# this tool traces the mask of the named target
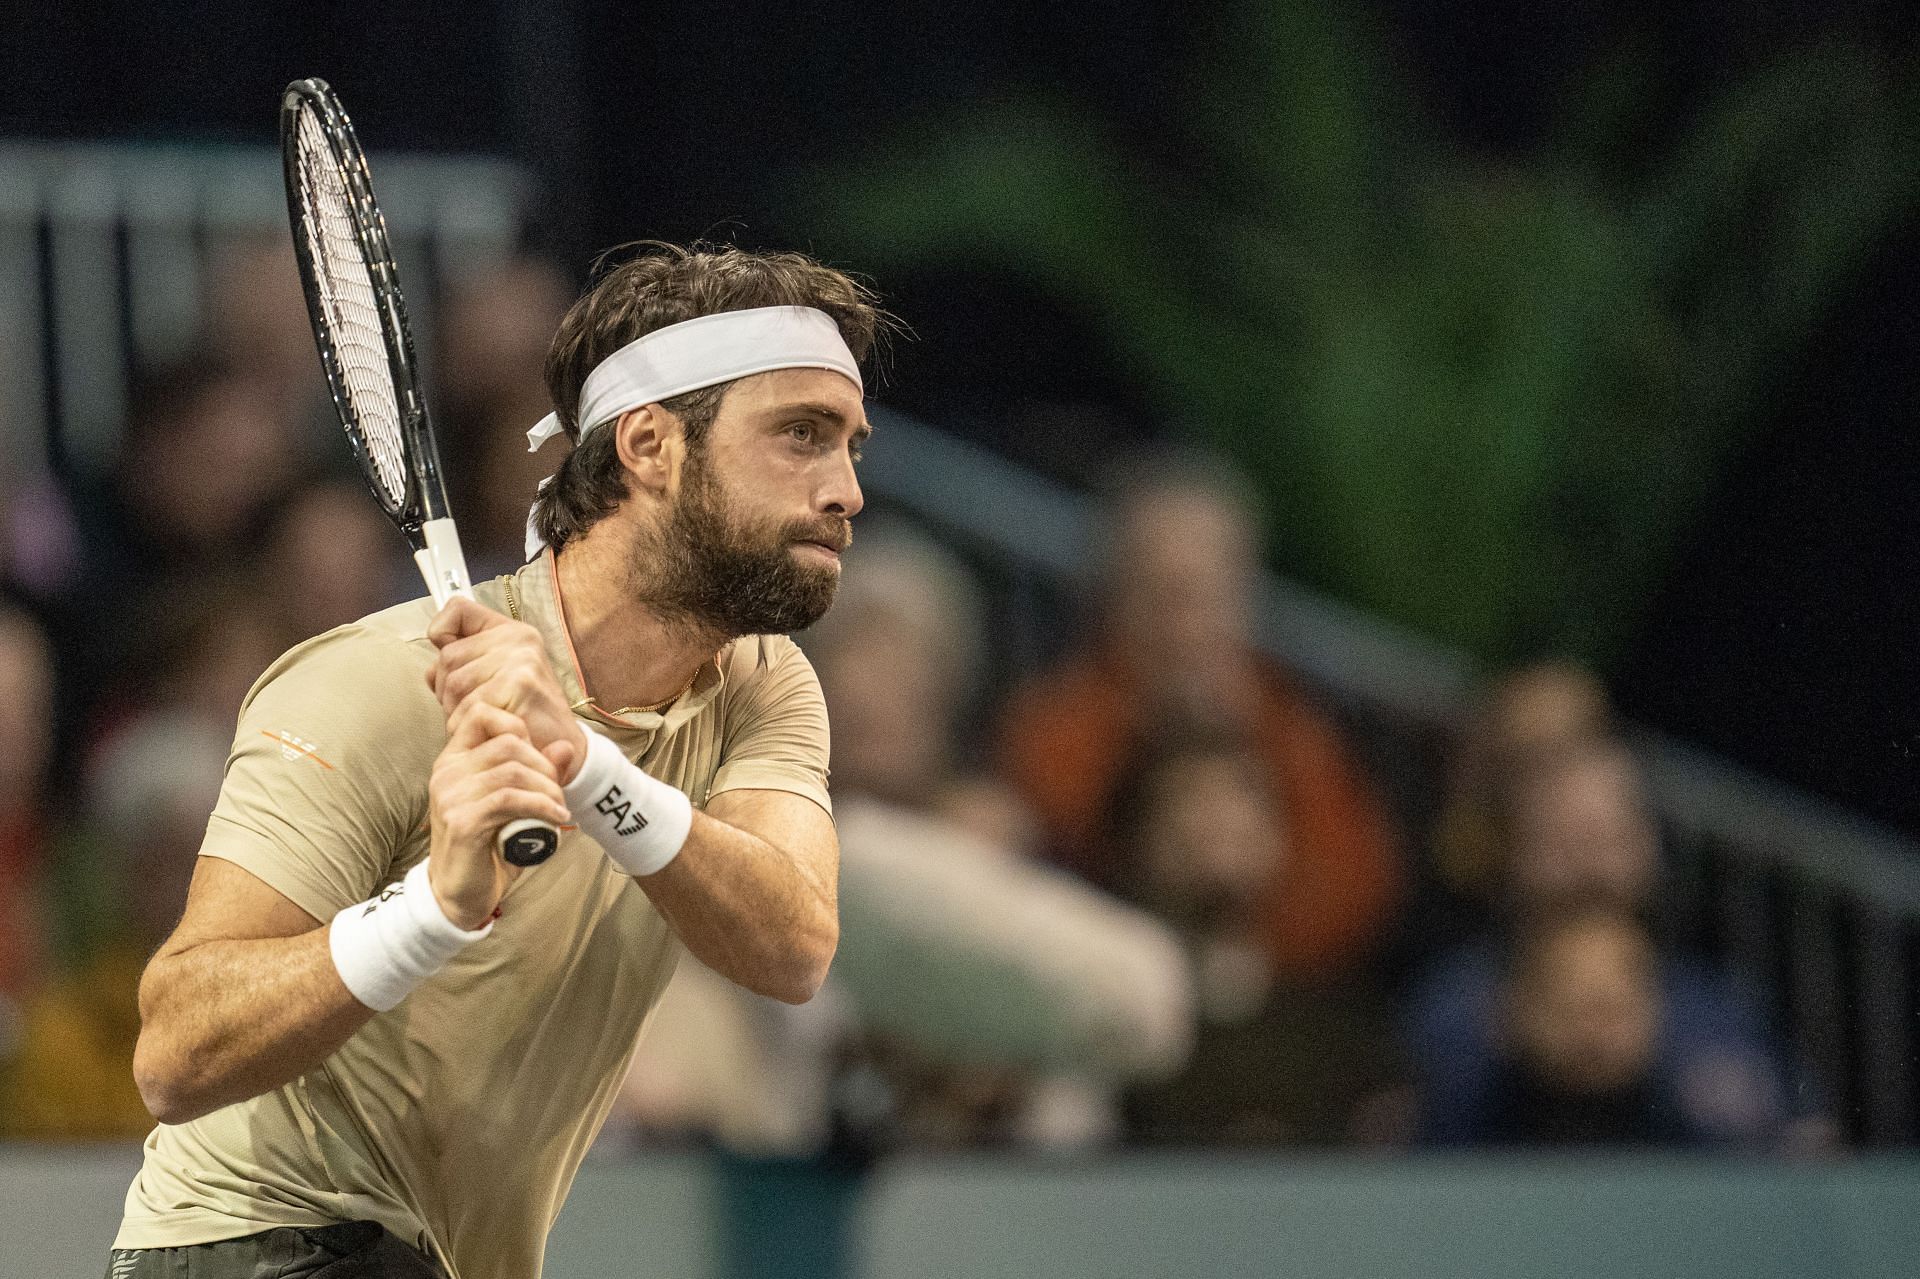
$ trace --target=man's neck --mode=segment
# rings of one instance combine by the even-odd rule
[[[569,541],[554,559],[565,627],[570,636],[585,691],[603,711],[649,705],[677,696],[722,646],[725,637],[706,629],[663,618],[636,596],[631,578],[630,550],[623,539],[626,532],[617,519],[603,519],[584,535]]]

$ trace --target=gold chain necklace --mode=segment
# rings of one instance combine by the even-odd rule
[[[620,719],[635,714],[656,713],[670,706],[692,688],[698,677],[698,669],[694,676],[676,693],[656,703],[645,705],[623,707],[606,713]]]

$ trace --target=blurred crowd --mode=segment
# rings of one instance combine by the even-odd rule
[[[644,1037],[603,1145],[610,1150],[693,1142],[754,1154],[866,1160],[895,1150],[1660,1145],[1799,1152],[1832,1143],[1832,1126],[1754,990],[1690,950],[1673,914],[1661,830],[1600,682],[1578,666],[1547,659],[1492,677],[1475,711],[1427,754],[1370,752],[1321,693],[1254,643],[1261,504],[1239,477],[1203,457],[1165,455],[1108,475],[1097,555],[1044,661],[1009,654],[989,570],[958,540],[883,509],[861,518],[834,612],[800,639],[821,677],[833,721],[833,791],[842,847],[843,945],[823,994],[801,1008],[754,998],[686,960]],[[404,549],[350,470],[319,379],[291,261],[276,245],[236,248],[212,282],[211,328],[177,361],[137,373],[111,474],[0,476],[0,1136],[29,1139],[139,1138],[150,1125],[129,1074],[140,966],[178,916],[245,690],[289,645],[418,592]],[[522,432],[547,410],[540,362],[572,286],[551,266],[514,260],[445,281],[425,349],[455,509],[476,578],[517,567],[526,505],[546,463],[526,452]]]

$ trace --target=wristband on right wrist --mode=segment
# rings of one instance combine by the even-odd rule
[[[628,875],[643,876],[656,873],[672,861],[686,841],[692,825],[692,806],[685,793],[652,777],[628,760],[614,741],[584,724],[588,745],[586,758],[575,778],[563,788],[564,798],[578,828],[602,847],[610,859]]]
[[[427,859],[420,861],[400,880],[367,901],[348,906],[335,915],[329,927],[329,950],[342,981],[357,1000],[376,1011],[387,1011],[398,1005],[406,995],[468,945],[487,936],[494,925],[491,920],[475,931],[462,930],[446,916],[431,887]]]

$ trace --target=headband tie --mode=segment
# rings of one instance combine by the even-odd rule
[[[670,325],[644,335],[606,357],[585,379],[576,416],[581,441],[594,429],[634,409],[755,374],[789,368],[822,368],[843,374],[864,394],[860,371],[835,322],[826,313],[810,307],[784,306],[719,312]],[[564,431],[557,414],[548,414],[527,433],[530,453]],[[532,559],[545,545],[536,532],[530,509],[525,552]]]

